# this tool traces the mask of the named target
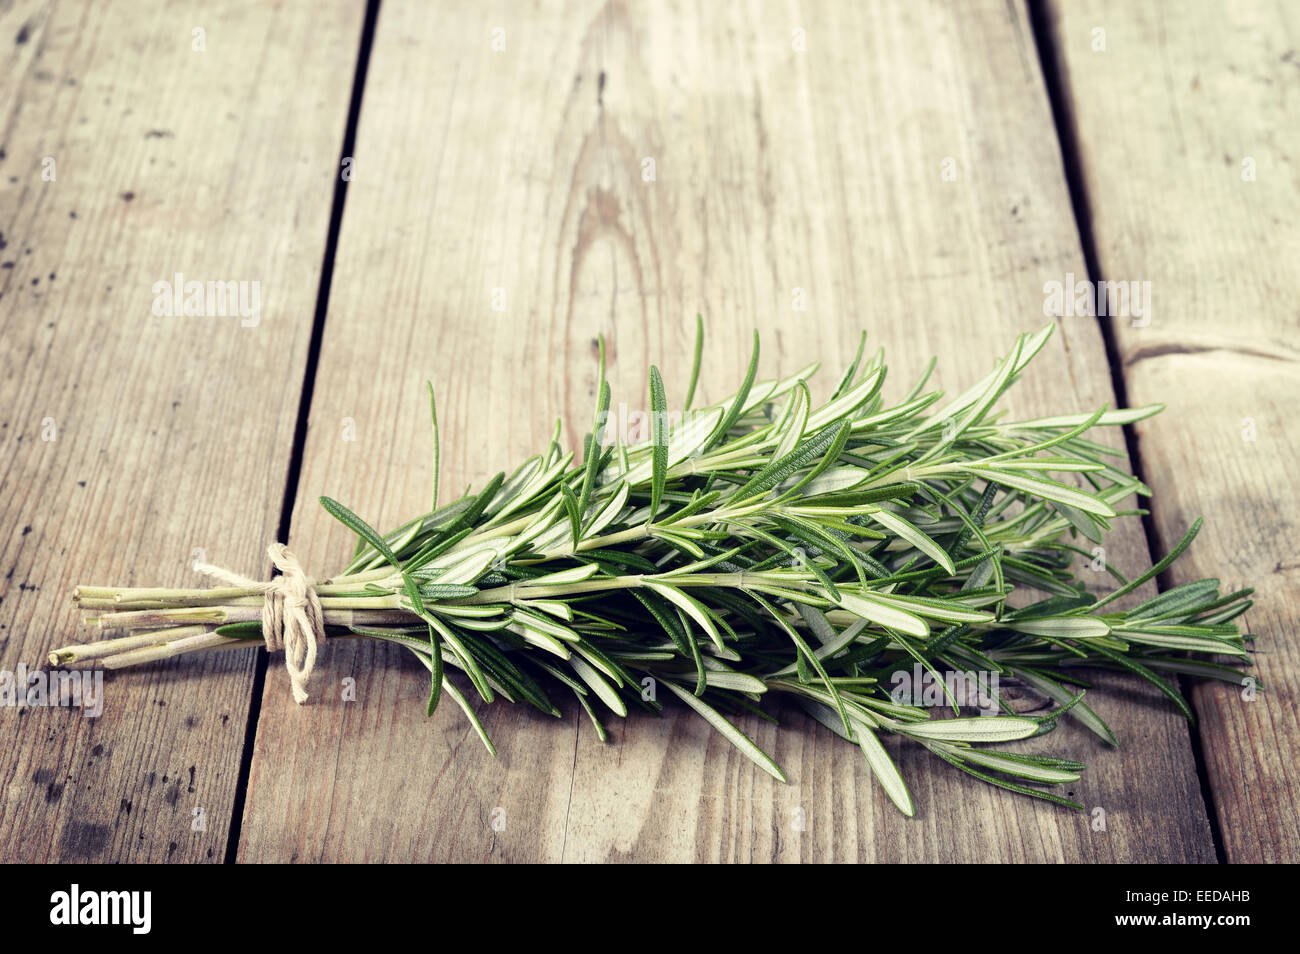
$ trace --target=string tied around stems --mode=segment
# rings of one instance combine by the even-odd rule
[[[294,699],[300,706],[308,699],[307,684],[315,664],[318,648],[325,637],[323,611],[312,580],[308,577],[296,558],[286,545],[277,542],[269,545],[266,551],[279,574],[268,581],[258,581],[210,564],[202,563],[195,565],[199,572],[234,586],[255,590],[263,594],[262,630],[267,650],[271,652],[284,651]]]

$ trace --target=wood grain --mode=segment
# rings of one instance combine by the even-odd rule
[[[1105,279],[1150,282],[1152,305],[1148,323],[1121,316],[1112,319],[1128,392],[1134,402],[1165,401],[1170,409],[1139,432],[1146,479],[1155,492],[1154,519],[1162,547],[1173,545],[1199,515],[1207,522],[1195,546],[1170,573],[1172,583],[1205,576],[1223,578],[1225,588],[1257,587],[1256,606],[1243,620],[1258,635],[1255,674],[1268,690],[1255,696],[1217,684],[1196,688],[1193,697],[1214,802],[1229,862],[1300,861],[1300,821],[1294,808],[1300,782],[1300,654],[1293,637],[1299,610],[1300,466],[1296,412],[1300,389],[1296,262],[1300,255],[1300,11],[1288,4],[1128,4],[1089,2],[1054,5],[1052,26],[1077,139],[1101,272]],[[1093,30],[1104,29],[1106,50],[1093,52]]]
[[[844,363],[864,326],[889,352],[898,396],[932,353],[942,356],[941,384],[958,388],[986,372],[1016,334],[1045,324],[1043,282],[1084,271],[1052,121],[1025,11],[1020,4],[749,5],[743,18],[706,3],[586,2],[492,17],[466,4],[388,1],[380,15],[358,133],[357,170],[345,212],[291,542],[305,563],[326,573],[344,562],[351,541],[315,504],[327,492],[383,526],[427,507],[431,451],[421,385],[430,377],[438,387],[446,492],[458,492],[542,447],[557,415],[571,442],[587,426],[595,382],[594,337],[607,336],[615,401],[643,408],[648,363],[664,368],[671,401],[685,385],[695,311],[709,319],[703,398],[721,398],[741,376],[755,325],[766,341],[763,373],[789,372],[810,360]],[[1126,744],[1109,752],[1067,727],[1050,738],[1054,751],[1086,757],[1091,769],[1073,794],[1107,814],[1104,832],[1083,816],[987,788],[907,750],[902,759],[920,810],[912,822],[900,817],[877,790],[859,753],[791,713],[782,728],[743,723],[788,770],[792,785],[774,784],[693,716],[679,711],[617,723],[604,747],[570,708],[560,722],[502,704],[483,712],[501,755],[492,761],[451,705],[424,720],[422,670],[386,647],[339,646],[319,669],[316,705],[296,709],[279,666],[268,674],[239,849],[242,861],[571,860],[1210,861],[1214,855],[1185,723],[1141,689],[1121,688],[1096,702]],[[1022,412],[1081,410],[1114,400],[1096,323],[1065,321],[1011,404]],[[1109,543],[1111,559],[1131,570],[1147,562],[1141,528],[1130,523]]]
[[[52,647],[85,638],[68,598],[74,583],[197,585],[192,549],[242,572],[265,573],[264,547],[277,532],[351,81],[360,23],[359,9],[209,3],[201,18],[171,6],[128,17],[97,3],[18,3],[0,8],[0,36],[5,46],[0,97],[0,668],[38,667]],[[255,656],[228,653],[106,678],[102,717],[55,708],[0,708],[0,734],[7,757],[0,762],[0,859],[7,861],[220,861],[224,857],[246,729]],[[245,328],[240,317],[161,317],[154,313],[155,284],[180,272],[189,280],[260,282],[260,321]]]

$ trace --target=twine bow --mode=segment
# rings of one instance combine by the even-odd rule
[[[284,544],[276,542],[268,546],[268,555],[280,575],[264,582],[250,579],[220,567],[200,563],[195,567],[199,572],[237,587],[257,590],[264,595],[262,611],[262,630],[267,650],[272,653],[283,649],[295,701],[302,705],[308,697],[307,683],[315,663],[319,643],[324,640],[324,621],[320,602],[313,585],[296,558]]]

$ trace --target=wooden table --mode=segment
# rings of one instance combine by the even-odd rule
[[[573,710],[561,722],[502,704],[482,713],[501,754],[490,759],[453,706],[423,718],[424,681],[411,661],[381,645],[333,646],[314,677],[324,689],[312,707],[294,706],[283,666],[252,650],[192,658],[108,678],[103,716],[58,709],[0,709],[0,859],[38,861],[624,860],[629,861],[1300,861],[1296,620],[1300,525],[1297,262],[1300,257],[1300,11],[1288,4],[1193,2],[752,2],[505,4],[500,15],[472,2],[208,3],[201,15],[171,6],[13,0],[0,14],[0,669],[38,664],[52,646],[80,638],[68,594],[77,581],[196,586],[195,557],[265,576],[265,543],[286,538],[305,564],[324,573],[345,561],[351,540],[316,504],[328,492],[381,525],[425,509],[432,466],[423,381],[440,392],[445,492],[478,482],[542,447],[557,416],[571,443],[587,426],[595,381],[594,339],[607,336],[615,402],[643,403],[651,360],[683,389],[697,310],[708,320],[704,399],[720,399],[742,374],[753,326],[764,334],[764,374],[846,362],[862,329],[887,350],[896,394],[937,354],[942,387],[964,387],[986,371],[1015,335],[1056,319],[1057,335],[1013,394],[1015,410],[1059,412],[1162,401],[1169,409],[1128,435],[1132,464],[1155,491],[1149,521],[1129,520],[1107,543],[1111,561],[1135,571],[1161,555],[1199,514],[1207,528],[1164,585],[1203,575],[1256,587],[1258,697],[1220,684],[1193,688],[1195,725],[1126,680],[1094,702],[1123,740],[1117,752],[1063,727],[1057,747],[1086,759],[1079,814],[998,791],[897,748],[919,810],[907,821],[881,795],[859,753],[792,712],[780,728],[745,722],[792,776],[782,787],[682,710],[616,724],[604,746]],[[1099,318],[1051,306],[1048,283],[1104,280],[1149,283],[1150,309]],[[188,280],[258,283],[257,314],[205,317],[164,314],[178,272]]]

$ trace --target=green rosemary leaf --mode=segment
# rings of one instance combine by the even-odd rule
[[[1180,692],[1172,685],[1135,659],[1096,643],[1092,643],[1089,649],[1105,657],[1123,668],[1140,676],[1158,689],[1178,707],[1188,721],[1194,723],[1196,718],[1190,706]]]
[[[508,687],[545,714],[555,714],[555,708],[540,685],[527,673],[517,666],[492,644],[491,639],[476,637],[464,631],[461,638],[465,646],[493,679]]]
[[[498,552],[490,546],[479,550],[465,553],[461,558],[456,560],[448,559],[445,565],[445,571],[438,581],[448,584],[466,584],[478,578],[498,558]]]
[[[684,611],[674,606],[673,611],[676,616],[681,631],[684,635],[683,640],[696,670],[697,680],[694,693],[697,697],[703,695],[707,687],[707,681],[704,660],[697,640],[690,630],[688,619]]]
[[[877,370],[867,375],[864,379],[844,394],[834,399],[811,415],[807,422],[807,428],[815,432],[835,422],[843,421],[847,425],[845,418],[860,407],[871,398],[883,383],[883,371]]]
[[[1105,411],[1096,417],[1096,424],[1103,426],[1111,426],[1132,424],[1150,417],[1164,410],[1165,404],[1153,404],[1138,408]],[[1037,431],[1076,427],[1096,416],[1088,414],[1075,414],[1040,418],[1014,424],[1006,425],[1009,429]]]
[[[1037,733],[1039,726],[1034,720],[1013,717],[995,716],[979,716],[971,718],[932,719],[926,722],[900,725],[899,731],[912,737],[956,742],[1001,742],[1021,740]]]
[[[789,781],[776,763],[751,740],[715,709],[701,699],[690,693],[670,680],[664,680],[664,684],[675,694],[758,766],[782,783]]]
[[[596,730],[599,740],[603,743],[608,742],[607,732],[590,703],[584,694],[575,691],[575,696],[578,700],[587,714]]]
[[[584,683],[585,682],[610,709],[620,716],[627,716],[626,706],[615,690],[606,680],[604,676],[582,658],[575,655],[568,660],[570,666]]]
[[[440,474],[440,451],[439,434],[434,390],[431,382],[426,382],[430,404],[430,409],[433,437],[433,483],[431,509],[436,512],[438,508],[438,490]]]
[[[566,622],[573,622],[575,615],[575,611],[569,603],[557,600],[521,599],[515,599],[513,604],[522,609],[531,609],[543,612]]]
[[[1264,686],[1254,677],[1246,677],[1241,669],[1183,658],[1174,658],[1143,656],[1143,662],[1150,668],[1186,675],[1219,680],[1240,686],[1250,683],[1257,689],[1263,690]]]
[[[796,697],[799,705],[810,717],[844,740],[856,744],[858,740],[856,735],[846,732],[834,708],[823,703],[801,695]]]
[[[580,696],[588,695],[588,689],[584,684],[565,673],[556,666],[542,660],[534,660],[534,664],[544,672],[569,688]]]
[[[716,689],[724,689],[741,692],[761,694],[767,691],[766,683],[752,676],[737,672],[710,670],[705,671],[705,676],[707,688]]]
[[[932,356],[927,363],[922,373],[912,388],[902,400],[901,404],[905,406],[917,399],[932,375],[937,363],[937,356]],[[937,401],[940,395],[936,393],[928,396],[933,401]],[[883,354],[879,360],[883,361]]]
[[[691,414],[687,420],[670,435],[668,447],[668,466],[670,470],[689,458],[700,458],[703,454],[703,442],[722,416],[723,408],[715,407],[710,409]],[[634,487],[638,487],[652,480],[653,462],[650,455],[643,455],[640,460],[623,474],[623,480]]]
[[[814,461],[820,460],[838,443],[841,447],[847,435],[847,423],[825,428],[803,442],[794,450],[761,470],[732,495],[732,499],[739,503],[751,500],[764,494]]]
[[[400,562],[383,537],[347,507],[327,496],[321,496],[320,501],[323,508],[331,515],[382,555],[393,566],[400,569]]]
[[[846,731],[851,731],[848,712],[836,686],[829,676],[823,665],[794,627],[790,625],[771,603],[752,591],[749,596],[769,613],[794,644],[800,658],[806,661],[815,671],[835,705]]]
[[[441,642],[438,632],[432,625],[428,625],[428,629],[430,649],[429,653],[431,677],[430,691],[426,708],[426,716],[432,716],[437,706],[441,696],[444,672],[443,667]]]
[[[730,560],[745,549],[742,545],[726,551],[707,555],[700,549],[701,558],[695,562],[678,567],[658,575],[659,580],[670,580],[676,577],[684,577],[692,575],[721,564],[728,564]],[[657,532],[655,536],[660,536],[662,532]]]
[[[495,499],[484,510],[485,515],[496,517],[507,503],[517,502],[523,492],[544,468],[541,456],[534,456],[524,461],[502,484]]]
[[[950,555],[931,538],[918,528],[896,513],[882,509],[868,511],[869,518],[887,529],[935,561],[950,574],[956,572]]]
[[[1051,502],[1054,510],[1066,519],[1074,529],[1087,539],[1095,543],[1101,543],[1105,528],[1097,518],[1078,509],[1056,501]]]
[[[615,683],[615,688],[620,689],[636,683],[635,678],[624,667],[589,640],[580,638],[574,645],[574,649],[589,663]]]
[[[1128,621],[1143,619],[1153,620],[1187,613],[1204,603],[1217,599],[1220,581],[1216,579],[1203,579],[1175,586],[1125,613]]]
[[[437,632],[442,641],[458,660],[483,700],[489,703],[493,701],[493,692],[476,660],[466,648],[453,628],[436,616],[426,614],[425,619]]]
[[[896,765],[873,730],[860,720],[853,725],[853,733],[874,775],[894,805],[907,817],[913,817],[915,813],[914,805],[909,791],[903,778]]]
[[[726,436],[739,417],[747,401],[757,373],[759,353],[759,337],[756,330],[753,337],[753,350],[749,367],[740,390],[735,396],[725,415],[717,424],[701,447],[701,451],[708,451],[720,440]]]
[[[1183,650],[1236,656],[1243,659],[1250,659],[1249,655],[1241,645],[1222,639],[1207,635],[1166,632],[1153,628],[1137,628],[1125,626],[1113,628],[1112,632],[1128,642],[1158,647],[1167,650]]]
[[[1064,704],[1072,698],[1072,694],[1066,689],[1043,672],[1018,666],[1010,671],[1013,676],[1058,704]],[[1085,703],[1080,702],[1070,709],[1070,714],[1095,734],[1112,746],[1118,747],[1118,740],[1108,725]]]
[[[690,410],[695,393],[701,366],[704,338],[704,328],[702,316],[697,313],[696,327],[692,366],[689,382],[683,407],[684,410]]]
[[[1053,638],[1079,638],[1102,637],[1109,635],[1112,629],[1104,620],[1091,616],[1074,616],[1072,617],[1056,617],[1010,621],[1006,623],[1008,628],[1018,632]]]
[[[1034,444],[1020,447],[985,459],[985,462],[1027,457],[1059,445],[1067,444],[1093,427],[1106,415],[1107,407],[1103,406],[1091,415],[1086,417],[1073,426]]]
[[[722,638],[712,617],[707,608],[697,600],[675,587],[647,580],[644,585],[654,592],[678,606],[700,626],[718,648],[723,648]]]
[[[805,486],[805,492],[809,498],[816,497],[815,501],[809,500],[820,508],[845,508],[853,510],[885,500],[892,500],[902,498],[910,498],[916,491],[916,483],[895,483],[881,486],[820,494],[814,493],[812,486]]]
[[[559,486],[565,509],[569,519],[573,547],[576,549],[582,536],[580,509],[579,501],[567,484],[561,482]],[[588,456],[594,456],[589,449]],[[589,438],[588,444],[592,443]]]
[[[448,680],[444,677],[442,690],[454,700],[464,713],[487,750],[494,758],[497,754],[496,749],[477,715],[463,694]]]
[[[832,393],[832,400],[837,399],[848,391],[856,377],[863,355],[868,334],[864,331],[860,335],[857,351],[851,363],[843,374]]]
[[[915,437],[934,429],[953,431],[960,416],[989,393],[1000,381],[1004,384],[1024,365],[1019,363],[1026,350],[1026,336],[1020,335],[1017,339],[1011,354],[999,360],[993,372],[984,379],[964,392],[930,418],[915,427],[908,433],[908,437]],[[1039,335],[1051,334],[1050,324]],[[1023,358],[1026,362],[1032,354]]]
[[[838,604],[854,615],[886,627],[914,636],[924,637],[929,635],[929,627],[921,617],[883,602],[878,594],[863,591],[859,594],[841,592]]]
[[[476,496],[470,505],[457,521],[458,526],[472,526],[478,521],[503,484],[505,476],[504,472],[500,472],[492,478],[482,492]],[[457,525],[453,525],[454,530]]]
[[[465,527],[447,536],[433,541],[425,548],[418,552],[407,561],[405,566],[406,572],[411,573],[424,569],[435,559],[450,550],[473,532],[473,527]],[[440,574],[445,572],[443,568],[436,568]]]
[[[790,453],[798,444],[805,434],[811,400],[806,384],[801,381],[796,386],[791,395],[788,409],[780,430],[782,436],[773,453],[773,459],[779,459]]]
[[[598,396],[591,434],[584,460],[584,473],[577,505],[577,512],[581,515],[585,516],[596,476],[611,398],[610,386],[605,379],[605,349],[603,335],[599,340],[599,376],[597,390]],[[580,531],[575,533],[575,546],[580,535]]]
[[[688,655],[690,651],[687,646],[687,628],[679,624],[673,607],[652,592],[637,588],[629,591],[633,597],[645,607],[667,635],[681,654]]]
[[[480,591],[474,586],[430,583],[418,585],[418,590],[421,597],[434,600],[462,598],[472,596]]]
[[[621,568],[638,571],[644,573],[655,573],[658,569],[653,563],[636,553],[604,549],[583,550],[583,558]]]
[[[907,612],[930,619],[952,623],[985,623],[992,622],[994,618],[992,614],[972,607],[968,604],[953,597],[942,599],[913,595],[874,593],[873,598],[881,602]]]
[[[630,486],[625,482],[620,482],[613,494],[592,519],[585,532],[586,536],[597,536],[607,527],[618,519],[624,510],[630,491]]]
[[[998,460],[997,467],[1001,470],[1008,470],[1062,472],[1093,472],[1103,470],[1105,465],[1095,462],[1078,460],[1073,458],[1041,456],[1026,459]]]
[[[258,621],[254,621],[230,623],[218,626],[214,630],[215,634],[235,640],[259,640],[263,639],[262,625],[259,619]]]
[[[1005,390],[1018,367],[1021,353],[1027,339],[1021,335],[1011,353],[1001,361],[999,367],[990,377],[978,397],[966,406],[951,407],[946,413],[941,411],[938,416],[944,420],[943,436],[920,460],[937,458],[951,446],[974,425],[981,421],[997,399]],[[927,429],[933,425],[928,422],[921,430]],[[915,430],[907,436],[917,436]]]
[[[667,429],[667,404],[662,380],[657,367],[650,366],[650,384],[652,427],[652,483],[649,521],[653,521],[658,514],[667,477],[669,439]]]
[[[1103,500],[1057,482],[1033,477],[999,468],[988,468],[976,465],[962,465],[963,471],[1008,487],[1026,492],[1043,499],[1066,504],[1084,512],[1112,518],[1116,515],[1112,507]]]
[[[1031,796],[1080,811],[1084,811],[1084,806],[1078,802],[1047,792],[1010,782],[988,774],[971,767],[960,758],[949,754],[950,749],[932,745],[931,750],[947,761],[974,777],[991,784],[1019,794]]]
[[[577,642],[581,637],[575,630],[538,613],[531,612],[517,604],[516,608],[511,614],[512,620],[531,631],[548,635],[566,642]]]
[[[404,590],[416,615],[423,619],[426,615],[421,588],[410,573],[403,571],[401,575]]]
[[[813,652],[818,660],[826,660],[836,655],[854,642],[866,627],[867,623],[866,619],[859,619],[842,630],[838,633],[833,633],[830,638],[823,639],[821,647]],[[826,627],[831,628],[825,616],[815,608],[801,603],[796,605],[806,620],[820,619]],[[792,674],[796,667],[792,664],[772,673],[772,678],[778,678]],[[813,631],[821,637],[821,630],[819,626],[813,626]]]
[[[801,477],[793,478],[782,483],[778,488],[782,503],[795,498],[802,492],[812,496],[811,487],[828,476],[847,443],[851,430],[849,422],[845,420],[836,425],[832,423],[822,430],[833,430],[833,436],[830,444],[825,450],[819,462]]]
[[[1140,576],[1132,579],[1104,599],[1099,600],[1096,606],[1102,606],[1127,595],[1149,580],[1153,580],[1162,573],[1190,547],[1197,534],[1201,532],[1201,522],[1198,518],[1187,530],[1176,546],[1162,560]]]
[[[1008,753],[1002,753],[995,750],[970,748],[958,749],[954,747],[951,751],[964,761],[1040,783],[1051,784],[1067,784],[1079,781],[1080,777],[1077,771],[1064,770],[1054,766],[1038,764],[1027,757]]]
[[[585,564],[580,566],[545,574],[535,577],[529,581],[529,586],[540,587],[566,585],[581,582],[590,578],[598,572],[598,567],[593,564]]]

